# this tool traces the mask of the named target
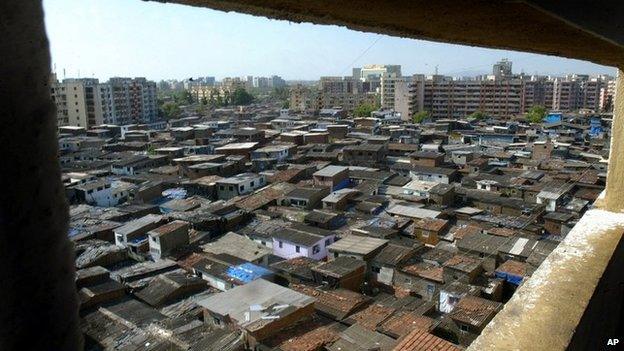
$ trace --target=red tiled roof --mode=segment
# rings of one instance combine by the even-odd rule
[[[193,253],[183,259],[177,261],[177,264],[183,268],[187,270],[191,270],[193,266],[202,260],[205,256],[202,255],[197,253]]]
[[[267,187],[236,202],[236,206],[242,209],[250,211],[256,210],[260,208],[269,204],[280,197],[284,196],[284,194],[292,189],[292,185],[288,187],[280,187],[279,184],[274,184],[268,187]]]
[[[415,229],[416,228],[423,229],[425,230],[438,232],[442,230],[446,225],[448,221],[441,219],[428,218],[424,218],[413,224]]]
[[[443,263],[443,267],[448,267],[461,269],[466,268],[474,267],[478,266],[479,262],[477,259],[466,256],[461,254],[457,254]]]
[[[331,328],[325,327],[321,327],[303,335],[295,338],[290,339],[280,345],[280,349],[284,351],[314,351],[322,349],[322,347],[335,341],[339,338],[339,333]]]
[[[456,239],[460,239],[460,241],[463,237],[471,234],[480,233],[482,229],[480,227],[472,225],[465,225],[467,226],[460,227],[453,232],[454,238]]]
[[[381,324],[378,329],[381,332],[396,338],[400,338],[410,333],[415,329],[421,329],[425,331],[430,331],[436,322],[434,319],[411,312],[407,311],[401,311],[396,313]]]
[[[505,237],[510,237],[515,236],[516,232],[514,230],[507,228],[498,227],[494,227],[486,230],[490,234]]]
[[[316,298],[315,307],[318,310],[329,314],[338,319],[343,318],[367,303],[370,299],[363,295],[349,290],[341,289],[327,291],[321,290],[308,286],[300,284],[294,284],[290,287],[296,291]]]
[[[399,341],[399,344],[392,351],[461,351],[461,348],[447,341],[429,333],[421,329],[416,329]]]
[[[280,171],[269,177],[269,180],[274,183],[281,182],[289,182],[303,172],[303,169],[294,168],[290,168],[285,170]]]
[[[477,327],[481,327],[491,320],[502,306],[501,303],[488,300],[479,297],[468,295],[466,295],[459,301],[453,310],[449,315],[452,319],[463,323]]]
[[[403,271],[410,274],[434,281],[442,283],[444,282],[443,273],[443,267],[439,267],[431,265],[420,263],[415,264],[403,267]]]
[[[526,263],[513,260],[508,260],[502,264],[498,267],[497,266],[496,271],[501,272],[508,273],[516,276],[520,276],[524,277],[526,273],[526,268],[527,264]]]
[[[369,306],[365,309],[361,311],[354,314],[347,319],[347,322],[350,322],[354,324],[357,323],[361,326],[372,331],[374,331],[380,323],[381,323],[392,314],[395,310],[394,308],[388,307],[378,304],[374,304]]]

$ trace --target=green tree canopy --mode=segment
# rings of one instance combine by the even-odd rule
[[[478,110],[472,113],[468,116],[468,119],[481,120],[482,120],[486,118],[486,115],[481,111]]]
[[[535,105],[537,106],[533,106],[525,116],[526,120],[530,122],[531,123],[541,123],[544,119],[546,116],[546,110],[543,106],[539,106]]]
[[[163,115],[166,119],[174,119],[178,118],[181,114],[181,110],[178,104],[174,102],[165,102],[161,107]]]
[[[182,105],[185,104],[191,104],[193,101],[193,97],[191,93],[187,90],[182,90],[174,93],[172,97],[175,102]]]
[[[206,106],[204,104],[200,104],[195,108],[195,112],[200,115],[203,115],[206,111]]]
[[[421,123],[425,120],[429,118],[429,112],[425,111],[420,111],[422,112],[417,112],[413,114],[412,119],[413,123]]]
[[[372,104],[368,103],[363,103],[358,106],[354,109],[353,113],[355,117],[370,117],[372,112],[377,110],[379,108],[378,107]]]
[[[254,101],[254,97],[244,89],[242,88],[237,88],[231,95],[229,100],[232,105],[248,105]]]
[[[275,87],[270,93],[270,97],[276,100],[287,100],[289,97],[289,89],[286,87]]]

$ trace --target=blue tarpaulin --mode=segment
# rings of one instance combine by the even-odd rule
[[[349,187],[351,184],[350,180],[351,179],[347,178],[337,183],[339,184],[335,184],[332,190],[333,191]]]
[[[544,121],[546,123],[554,123],[561,122],[562,120],[562,113],[549,113],[546,117]]]
[[[171,188],[162,192],[162,196],[170,200],[171,199],[182,199],[186,198],[187,194],[187,191],[183,188]]]
[[[265,268],[255,265],[251,263],[245,263],[240,265],[229,267],[226,272],[229,277],[234,278],[244,283],[248,283],[259,278],[266,276],[271,275],[273,272]]]
[[[590,129],[589,134],[591,137],[595,137],[603,133],[604,132],[601,121],[599,118],[591,118],[590,121]]]
[[[514,275],[504,272],[495,271],[495,276],[508,282],[513,284],[518,285],[522,282],[523,277]]]

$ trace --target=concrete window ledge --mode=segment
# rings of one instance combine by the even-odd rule
[[[621,325],[623,279],[622,268],[624,252],[621,240],[624,230],[624,213],[615,213],[597,208],[588,211],[558,247],[554,250],[534,273],[516,292],[503,309],[491,322],[467,350],[568,350],[607,349],[607,338],[623,337],[617,334]]]

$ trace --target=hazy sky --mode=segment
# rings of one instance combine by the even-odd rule
[[[404,75],[418,73],[432,74],[437,64],[439,73],[457,76],[487,73],[495,61],[504,58],[512,59],[514,72],[519,72],[560,75],[568,73],[615,74],[615,69],[586,62],[510,51],[486,49],[399,38],[350,30],[343,27],[293,23],[234,13],[228,13],[179,5],[127,0],[44,0],[46,26],[51,46],[52,60],[60,79],[65,68],[67,77],[94,77],[106,79],[112,76],[144,76],[150,79],[174,78],[179,79],[202,76],[226,77],[247,75],[262,76],[277,74],[286,79],[317,79],[321,76],[334,75],[351,75],[351,67],[374,63],[400,64]]]

